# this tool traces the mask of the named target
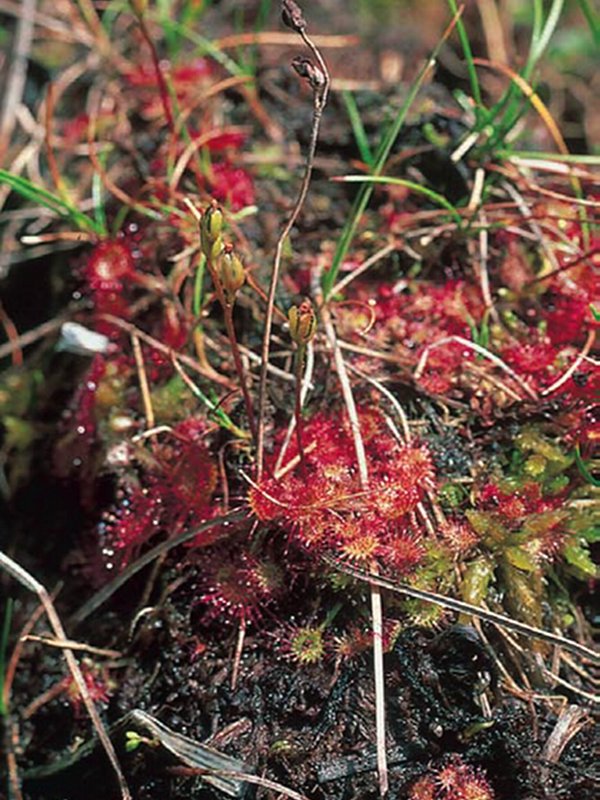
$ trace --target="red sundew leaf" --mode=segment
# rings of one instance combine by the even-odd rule
[[[216,466],[212,461],[207,450],[202,446],[195,444],[191,444],[182,449],[177,462],[169,472],[168,478],[173,496],[186,508],[197,513],[202,512],[209,502],[216,487],[218,474]]]
[[[204,570],[206,589],[201,595],[198,601],[207,607],[202,620],[206,623],[224,617],[233,620],[243,620],[255,622],[261,617],[264,607],[276,596],[283,584],[283,577],[274,564],[243,554],[228,553],[213,556],[207,563]]]
[[[89,123],[89,115],[84,112],[77,115],[73,118],[65,121],[62,127],[62,133],[66,144],[73,145],[86,139]]]
[[[419,378],[418,383],[422,390],[427,393],[433,395],[438,395],[442,396],[448,393],[454,387],[456,380],[455,376],[450,372],[445,374],[432,370],[426,370],[424,374]]]
[[[382,563],[390,566],[400,573],[406,574],[412,571],[421,561],[425,554],[425,549],[418,539],[412,537],[402,530],[397,530],[386,535],[380,549],[380,555]]]
[[[175,85],[182,85],[191,84],[192,88],[196,86],[199,79],[211,76],[214,72],[213,66],[209,60],[204,58],[198,58],[187,64],[178,66],[173,70],[172,79]]]
[[[445,523],[439,526],[438,530],[442,538],[452,552],[458,556],[463,556],[476,545],[478,544],[480,537],[471,525],[466,521],[448,519]]]
[[[176,66],[171,72],[170,78],[175,88],[181,89],[185,87],[196,88],[198,80],[210,76],[213,70],[209,60],[199,58],[186,65]],[[157,88],[157,78],[155,69],[147,64],[137,64],[123,75],[129,85],[136,88]]]
[[[123,287],[123,282],[134,277],[135,273],[135,266],[133,257],[130,249],[123,241],[107,240],[96,245],[90,253],[82,270],[82,276],[92,293],[101,293],[120,292]]]
[[[543,497],[541,484],[535,482],[528,482],[512,491],[506,492],[493,483],[488,483],[481,491],[479,496],[480,504],[484,509],[492,511],[509,526],[521,522],[530,515],[539,514],[552,510],[562,503],[561,497]]]
[[[106,704],[110,698],[112,691],[109,684],[107,671],[95,665],[90,665],[84,661],[81,666],[81,670],[88,693],[94,704]],[[78,687],[72,675],[68,675],[61,682],[62,690],[72,708],[75,717],[80,717],[83,705],[83,700]]]
[[[542,373],[547,371],[557,358],[558,350],[547,342],[539,342],[537,343],[516,343],[503,348],[501,355],[504,361],[515,370],[518,374],[527,375]]]
[[[550,309],[544,316],[547,327],[547,334],[552,344],[557,345],[576,345],[585,335],[591,327],[597,327],[598,323],[594,319],[590,309],[591,298],[589,293],[583,290],[575,289],[559,294],[552,292],[545,296],[543,300],[545,307]]]
[[[224,204],[228,204],[233,212],[255,204],[256,196],[253,179],[247,171],[241,168],[233,166],[225,161],[211,166],[211,191],[216,200]]]
[[[122,493],[122,497],[112,510],[105,513],[98,529],[99,540],[107,563],[119,569],[124,568],[139,550],[139,548],[159,530],[163,505],[162,497],[156,489],[144,489],[134,488]]]

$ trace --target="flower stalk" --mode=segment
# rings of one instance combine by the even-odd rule
[[[245,271],[242,263],[231,244],[225,244],[222,239],[223,215],[217,204],[213,202],[200,218],[200,232],[201,248],[206,258],[207,268],[211,276],[217,297],[223,311],[227,335],[230,342],[232,355],[242,394],[252,437],[256,440],[256,429],[253,405],[248,386],[246,372],[243,364],[233,321],[233,311],[236,298],[245,281]]]
[[[315,312],[310,300],[306,299],[298,306],[292,306],[288,313],[290,328],[290,335],[297,346],[295,357],[295,405],[294,410],[296,435],[302,478],[306,483],[307,477],[307,472],[305,454],[303,444],[302,393],[302,377],[307,345],[313,339],[317,329],[317,322]]]

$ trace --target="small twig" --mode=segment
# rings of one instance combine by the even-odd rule
[[[306,354],[306,364],[303,376],[301,379],[300,394],[300,406],[302,407],[306,401],[307,396],[312,382],[312,377],[314,366],[314,348],[312,342],[308,342]],[[292,414],[289,424],[283,443],[275,464],[274,471],[276,477],[281,474],[280,472],[283,461],[296,426],[296,416]],[[304,452],[309,452],[305,447]]]
[[[504,189],[516,204],[521,214],[527,222],[531,230],[535,235],[544,253],[549,260],[555,271],[559,266],[556,256],[552,248],[549,246],[541,228],[533,216],[531,210],[527,205],[523,197],[513,185],[508,181],[503,181],[502,185]]]
[[[362,264],[345,276],[335,284],[331,291],[332,296],[339,294],[347,285],[388,255],[398,249],[397,243],[391,243],[382,248],[365,260]]]
[[[19,732],[17,723],[6,720],[6,736],[10,736],[7,753],[6,756],[10,790],[12,793],[11,800],[23,800],[16,756],[16,752],[19,746]]]
[[[63,654],[86,709],[91,719],[100,741],[112,766],[118,781],[122,798],[130,800],[131,795],[111,741],[104,727],[94,704],[90,696],[88,688],[78,663],[71,649],[63,648]],[[57,639],[62,640],[67,640],[67,636],[50,596],[44,586],[40,583],[28,572],[0,550],[0,567],[24,587],[38,596],[43,606],[51,626]]]
[[[160,97],[168,127],[172,136],[176,137],[176,130],[170,94],[161,66],[156,47],[148,29],[144,13],[145,9],[144,4],[133,1],[131,5],[139,25],[142,36],[149,48],[154,71],[156,76]]]
[[[233,692],[236,689],[239,676],[241,661],[245,639],[247,624],[246,616],[243,614],[239,622],[238,634],[233,662],[231,678],[231,688]]]
[[[32,634],[28,634],[21,637],[21,641],[26,642],[35,642],[43,644],[47,646],[62,649],[69,649],[73,651],[78,651],[85,652],[107,658],[113,659],[120,658],[123,654],[119,651],[96,647],[88,644],[71,640],[63,640]]]
[[[568,705],[561,713],[553,729],[545,743],[541,754],[543,761],[551,763],[558,763],[565,748],[569,743],[584,727],[592,722],[585,709],[575,705]],[[548,766],[543,765],[541,772],[542,785],[546,784],[549,772]]]
[[[298,452],[300,459],[300,467],[302,478],[306,482],[308,477],[306,463],[303,441],[302,394],[302,384],[303,366],[305,359],[306,345],[299,346],[295,355],[295,374],[296,380],[294,390],[294,411],[295,429]]]
[[[318,68],[311,64],[312,72],[305,74],[313,90],[313,117],[310,142],[306,158],[305,169],[299,192],[289,218],[278,239],[268,293],[264,332],[261,350],[261,369],[259,382],[257,420],[257,475],[260,481],[264,465],[265,408],[266,404],[267,370],[269,359],[271,332],[274,312],[275,298],[284,246],[287,239],[302,209],[308,190],[312,172],[322,114],[327,101],[330,83],[330,77],[327,67],[319,50],[306,32],[306,23],[297,5],[289,0],[283,0],[284,15],[288,15],[285,23],[299,34],[317,61]],[[291,13],[297,11],[298,15],[294,17]]]
[[[0,346],[0,359],[12,354],[17,349],[22,349],[51,334],[58,330],[68,318],[68,316],[60,316],[43,323],[32,329],[1,345]]]
[[[15,108],[20,105],[26,84],[28,60],[33,39],[34,29],[34,18],[37,4],[35,0],[22,0],[17,16],[17,28],[14,40],[14,49],[8,60],[8,69],[0,114],[0,160],[4,161],[3,156],[8,147],[11,135],[16,121]]]
[[[138,335],[135,332],[131,334],[131,339],[134,357],[138,374],[138,379],[143,403],[147,429],[155,429],[155,419],[147,376],[145,368],[143,356]]]
[[[8,340],[12,347],[11,355],[13,366],[18,367],[22,366],[23,362],[23,354],[22,349],[18,343],[19,337],[17,327],[5,310],[0,299],[0,323],[3,327]]]
[[[378,380],[364,373],[352,365],[348,364],[348,369],[361,378],[372,385],[382,394],[387,398],[399,417],[401,423],[403,436],[405,442],[410,443],[411,439],[411,435],[408,423],[408,419],[404,410],[395,396]]]
[[[169,357],[173,357],[178,363],[185,365],[207,378],[225,387],[230,390],[236,388],[229,379],[219,373],[212,371],[208,372],[194,359],[184,354],[174,352],[171,347],[169,347],[131,323],[110,314],[102,314],[101,318],[125,331],[131,335],[135,334],[139,339],[158,351]]]

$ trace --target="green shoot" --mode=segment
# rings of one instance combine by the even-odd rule
[[[441,48],[453,29],[457,16],[443,35],[430,56],[420,70],[410,89],[406,98],[384,135],[376,152],[372,169],[372,177],[380,176],[383,171],[385,164],[403,126],[409,111],[427,76],[434,65]],[[365,182],[356,197],[347,221],[342,231],[333,259],[331,267],[322,278],[323,297],[326,301],[337,280],[341,265],[348,252],[361,218],[367,207],[373,191],[373,184]]]
[[[5,183],[14,191],[26,199],[52,211],[61,217],[67,219],[79,229],[91,232],[101,236],[106,235],[106,228],[68,202],[45,189],[20,176],[12,174],[6,170],[0,169],[0,183]]]
[[[355,139],[363,162],[372,168],[374,165],[374,158],[369,144],[355,99],[351,91],[343,90],[342,95],[350,121]]]
[[[595,43],[597,47],[600,47],[600,18],[595,10],[591,6],[588,0],[577,0],[580,9],[587,22],[593,37]]]
[[[460,228],[463,222],[461,215],[456,208],[447,198],[431,189],[406,179],[377,175],[348,175],[339,177],[334,179],[336,182],[377,184],[403,186],[416,193],[422,194],[437,205],[447,209]]]
[[[448,0],[448,4],[453,14],[457,20],[456,26],[461,45],[465,58],[467,70],[471,87],[472,96],[476,106],[476,115],[479,116],[482,101],[480,88],[476,69],[469,39],[466,29],[462,20],[459,15],[459,9],[456,0]]]

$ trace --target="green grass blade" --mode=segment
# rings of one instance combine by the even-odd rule
[[[354,96],[349,90],[343,90],[342,95],[351,124],[354,136],[362,159],[369,167],[373,167],[374,163],[374,159],[356,103]]]
[[[389,127],[377,150],[372,171],[373,176],[381,174],[391,150],[404,124],[408,113],[430,70],[435,64],[438,54],[450,31],[450,28],[437,44],[432,53],[420,70],[412,85],[406,98]],[[324,274],[322,281],[323,296],[326,300],[337,280],[340,267],[348,251],[361,218],[370,200],[374,185],[365,181],[355,199],[347,221],[342,231],[329,271]]]
[[[203,303],[203,289],[206,259],[205,255],[201,253],[194,281],[194,287],[192,307],[193,314],[196,319],[199,319]]]
[[[559,21],[564,5],[564,0],[553,0],[551,7],[545,22],[543,20],[543,6],[541,0],[534,0],[534,22],[530,50],[526,64],[520,74],[529,84],[535,68],[547,47]],[[498,145],[503,142],[506,136],[530,106],[529,102],[523,102],[522,96],[514,82],[512,81],[501,101],[495,107],[496,119],[499,114],[499,106],[505,108],[502,119],[498,119],[497,123],[487,120],[494,128],[494,132],[488,142],[487,148],[493,152]]]
[[[67,218],[81,230],[87,230],[103,236],[105,229],[91,218],[64,200],[45,189],[20,176],[11,173],[0,168],[0,183],[5,183],[14,191],[26,199],[51,210],[61,216]]]
[[[460,214],[454,205],[444,196],[426,187],[409,180],[394,177],[361,175],[349,175],[334,179],[338,182],[353,183],[365,183],[402,186],[407,188],[416,193],[422,194],[436,204],[446,209],[461,228],[463,221]]]
[[[208,55],[218,63],[229,73],[233,76],[246,76],[251,73],[245,68],[217,47],[214,43],[175,20],[163,21],[164,26],[172,29],[194,44],[201,55]]]
[[[498,149],[495,154],[501,159],[516,158],[530,159],[543,161],[544,160],[557,162],[596,166],[600,166],[600,155],[580,154],[565,154],[554,152],[526,150]]]
[[[591,6],[588,0],[577,0],[578,4],[583,15],[584,16],[589,27],[596,45],[600,47],[600,16]]]
[[[466,63],[471,88],[471,92],[478,110],[482,105],[482,101],[480,88],[476,68],[473,59],[473,55],[468,35],[461,18],[458,14],[459,9],[455,0],[447,0],[453,15],[458,16],[456,27]]]

